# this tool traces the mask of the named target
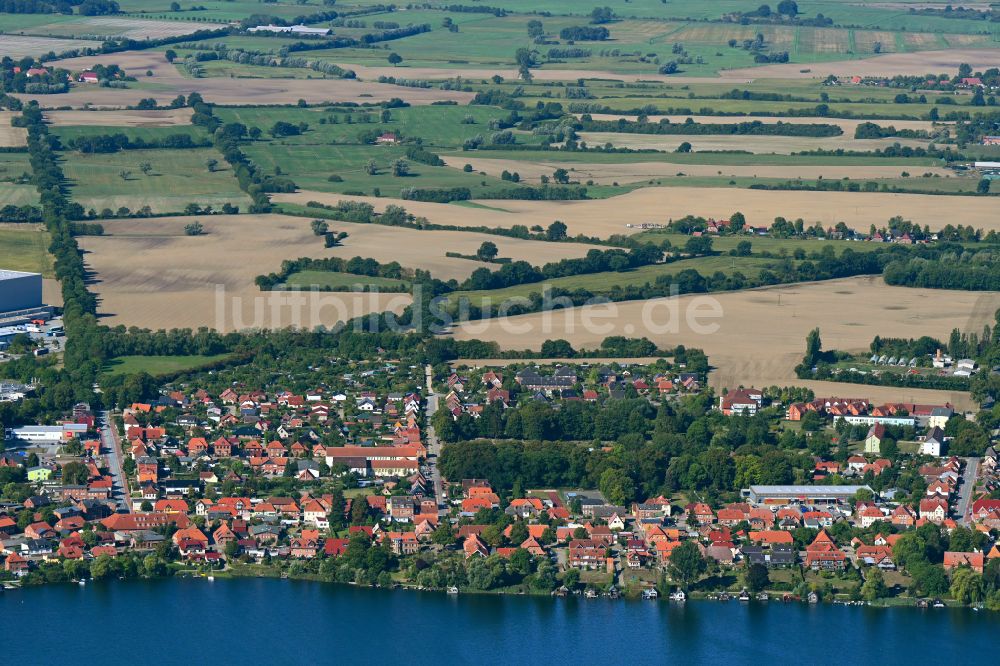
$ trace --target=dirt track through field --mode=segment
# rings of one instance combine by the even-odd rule
[[[54,126],[151,127],[169,127],[189,125],[194,111],[189,108],[166,110],[139,110],[95,111],[73,110],[52,111],[45,113],[46,120]]]
[[[551,177],[556,168],[566,168],[569,172],[571,181],[588,182],[603,184],[640,182],[655,179],[674,179],[693,176],[744,177],[802,179],[827,178],[833,179],[848,178],[898,178],[909,167],[893,166],[868,166],[816,165],[788,166],[685,164],[665,162],[599,163],[590,164],[553,161],[526,161],[468,157],[464,154],[457,156],[443,156],[447,165],[459,169],[470,163],[474,170],[498,177],[505,171],[519,174],[523,182],[538,183],[542,175]],[[956,177],[953,171],[937,167],[919,167],[919,174],[929,173],[943,177]]]
[[[449,100],[463,103],[472,99],[473,93],[407,87],[343,79],[271,79],[185,78],[174,65],[167,63],[161,52],[153,51],[128,52],[55,61],[47,64],[75,71],[89,68],[96,64],[118,64],[129,74],[150,87],[118,89],[100,88],[93,85],[77,85],[65,94],[41,95],[17,95],[24,100],[35,100],[44,108],[56,108],[64,106],[81,107],[88,104],[98,108],[119,108],[136,105],[141,99],[151,97],[164,106],[178,95],[199,92],[206,101],[227,105],[262,105],[291,104],[302,98],[311,103],[325,102],[377,102],[400,98],[417,105]],[[146,77],[147,70],[154,72],[152,77]]]
[[[481,200],[475,203],[490,207],[472,211],[462,206],[303,191],[272,196],[274,201],[304,204],[311,200],[332,204],[342,200],[368,201],[381,211],[388,204],[401,205],[413,214],[426,217],[433,223],[462,226],[510,227],[516,224],[546,227],[558,219],[565,223],[570,234],[602,237],[635,232],[628,224],[663,223],[689,215],[718,218],[740,210],[751,225],[769,226],[778,215],[791,220],[802,218],[808,225],[817,222],[830,226],[842,221],[856,230],[867,230],[872,223],[882,227],[892,217],[898,215],[935,230],[952,221],[987,230],[1000,230],[999,202],[993,197],[839,192],[775,191],[727,188],[671,187],[646,187],[612,198],[574,201]],[[961,219],[956,219],[956,211],[961,211]]]
[[[349,233],[341,247],[327,249],[311,231],[309,218],[272,215],[206,216],[104,221],[106,236],[81,238],[88,266],[98,275],[94,288],[101,299],[100,312],[111,316],[110,322],[158,328],[180,326],[215,326],[215,285],[223,285],[227,295],[243,298],[243,322],[252,322],[252,300],[262,295],[254,285],[255,276],[278,271],[282,261],[302,257],[373,258],[384,263],[398,261],[403,267],[426,269],[439,279],[465,279],[476,269],[490,264],[444,255],[450,251],[472,255],[486,239],[497,244],[500,256],[527,260],[534,264],[571,257],[581,257],[596,246],[572,243],[557,244],[454,231],[424,231],[379,225],[330,222],[330,229]],[[408,294],[354,295],[333,293],[322,296],[343,304],[355,303],[350,317],[391,306],[398,312],[410,299]],[[261,326],[280,326],[294,323],[289,311],[261,319]],[[184,226],[196,218],[205,226],[205,236],[185,237]],[[322,324],[335,324],[337,312],[329,307],[320,316]],[[242,328],[227,320],[221,328]]]
[[[1000,305],[1000,293],[954,291],[889,287],[879,278],[860,277],[848,279],[744,291],[581,307],[491,321],[466,323],[455,331],[455,338],[495,341],[504,349],[539,349],[544,339],[566,339],[577,348],[597,348],[606,335],[646,336],[665,349],[681,344],[705,350],[715,370],[710,381],[716,387],[791,385],[799,383],[792,368],[801,361],[807,333],[818,325],[825,349],[863,352],[874,337],[913,337],[924,334],[947,340],[951,330],[980,331]],[[939,401],[969,400],[958,393],[943,391],[928,393],[907,389],[878,389],[874,387],[833,385],[823,382],[812,384],[817,393],[847,393],[899,400],[935,395]],[[718,326],[714,332],[698,333],[697,324]],[[693,325],[688,318],[689,311],[701,313]],[[676,330],[668,328],[669,322],[677,322]],[[705,316],[718,311],[719,317]]]

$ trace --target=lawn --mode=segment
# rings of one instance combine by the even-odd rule
[[[113,375],[133,374],[143,372],[156,376],[197,369],[226,359],[228,354],[210,355],[201,355],[179,356],[123,356],[107,362],[103,369],[106,374]]]
[[[72,199],[86,208],[100,211],[105,208],[116,210],[120,207],[126,207],[134,211],[148,204],[155,213],[181,212],[190,202],[219,208],[228,202],[245,208],[250,199],[239,189],[235,178],[219,152],[212,148],[184,150],[130,150],[112,154],[86,155],[73,152],[65,153],[64,172],[72,189]],[[210,158],[218,162],[215,172],[209,172],[206,163]],[[152,168],[148,176],[141,171],[145,162]]]
[[[46,277],[53,277],[53,260],[47,249],[50,243],[50,238],[48,233],[41,224],[0,224],[0,269],[40,273]]]
[[[407,286],[407,282],[403,280],[379,277],[373,277],[349,273],[314,270],[307,270],[290,275],[284,284],[285,287],[305,289],[312,287],[331,289],[337,289],[346,288],[353,289],[361,285],[378,288],[397,288]]]

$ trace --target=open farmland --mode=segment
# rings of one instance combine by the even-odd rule
[[[30,181],[31,169],[27,154],[23,153],[0,153],[0,207],[8,205],[20,206],[29,205],[37,205],[39,198],[37,191]]]
[[[0,57],[21,58],[29,56],[40,56],[49,52],[53,52],[57,54],[76,49],[99,48],[102,44],[96,41],[10,35],[3,35],[0,39]]]
[[[426,217],[433,223],[462,226],[510,227],[517,224],[547,226],[556,220],[564,221],[571,235],[582,234],[601,237],[637,231],[628,224],[662,223],[689,215],[718,218],[740,210],[751,225],[768,225],[778,216],[790,219],[802,218],[808,224],[819,222],[827,226],[843,221],[851,228],[866,230],[872,224],[882,227],[891,216],[900,215],[916,223],[937,229],[954,220],[954,211],[963,210],[962,223],[987,230],[1000,230],[1000,219],[995,198],[881,193],[743,190],[728,188],[648,187],[605,199],[573,201],[554,201],[484,200],[477,202],[486,206],[470,217],[468,209],[459,206],[368,197],[354,197],[306,191],[273,196],[274,201],[304,204],[311,200],[332,204],[342,199],[365,200],[381,211],[388,204],[401,205],[413,214]]]
[[[50,236],[41,224],[6,224],[0,223],[0,269],[41,273],[44,277],[52,277],[53,271],[53,260],[48,251],[48,247],[51,241]]]
[[[73,199],[86,208],[115,210],[124,206],[134,211],[148,205],[154,213],[180,212],[189,204],[211,205],[218,209],[226,202],[243,207],[250,201],[239,189],[235,177],[214,148],[179,150],[133,150],[110,154],[93,154],[67,153],[63,169],[72,189]],[[213,173],[208,170],[205,163],[212,158],[220,164]],[[148,175],[141,170],[145,162],[152,168]]]
[[[219,327],[228,330],[252,325],[253,299],[262,294],[254,284],[254,277],[279,270],[283,260],[306,256],[317,258],[337,256],[347,259],[358,256],[385,262],[398,261],[405,267],[427,270],[440,279],[464,279],[483,263],[444,255],[449,251],[472,255],[484,240],[495,241],[501,256],[522,259],[535,263],[582,256],[594,246],[572,243],[557,244],[454,231],[425,231],[377,225],[330,222],[330,229],[349,233],[341,247],[327,248],[311,231],[309,218],[274,215],[222,215],[104,221],[106,236],[81,238],[88,266],[96,273],[95,290],[101,298],[101,310],[112,322],[151,327],[216,326],[215,289],[220,284],[228,296],[243,298],[243,322],[224,321]],[[333,324],[342,316],[354,316],[391,307],[398,311],[409,302],[409,294],[340,294],[323,294],[347,309],[325,308],[321,323]],[[281,326],[295,323],[288,311],[273,317],[269,312],[260,322],[260,326]],[[205,227],[205,236],[185,237],[183,226],[197,218]]]
[[[672,123],[683,123],[689,119],[699,124],[757,122],[765,124],[817,124],[833,125],[841,128],[844,134],[843,138],[853,137],[857,126],[870,121],[863,119],[818,117],[770,116],[759,116],[751,115],[727,117],[695,115],[648,115],[648,122],[659,123],[662,119]],[[933,131],[937,129],[946,129],[954,123],[936,123],[931,121],[895,119],[874,121],[878,125],[886,127],[891,126],[899,130],[914,130]],[[636,115],[610,114],[590,114],[593,120],[616,120],[622,118],[635,121]]]
[[[914,147],[926,147],[930,142],[923,140],[889,138],[879,139],[854,139],[852,134],[830,137],[807,137],[768,135],[662,135],[602,132],[580,132],[579,137],[591,145],[604,145],[610,143],[615,147],[642,150],[674,151],[682,142],[690,143],[694,152],[738,150],[766,154],[770,153],[785,154],[816,150],[848,150],[871,151],[888,147],[897,144]]]
[[[77,20],[62,21],[33,28],[32,32],[49,34],[57,36],[111,39],[155,40],[185,35],[201,30],[213,30],[224,26],[217,23],[199,23],[191,21],[173,21],[153,20],[119,17],[81,17]]]
[[[666,348],[679,344],[704,349],[716,369],[710,377],[715,387],[787,385],[800,385],[792,370],[801,360],[807,331],[819,326],[825,348],[852,351],[865,351],[875,334],[884,337],[911,337],[914,330],[946,340],[952,328],[979,332],[1000,305],[1000,294],[887,287],[879,278],[857,278],[718,294],[680,296],[676,300],[678,316],[668,311],[669,298],[589,306],[482,322],[470,322],[455,329],[455,338],[495,341],[504,349],[539,349],[543,339],[565,338],[577,348],[598,346],[607,335],[646,336]],[[684,317],[690,304],[699,304],[702,313],[713,311],[710,303],[717,304],[721,317],[700,319],[701,325],[717,324],[713,333],[701,333]],[[898,400],[902,395],[968,401],[961,393],[891,389]],[[812,384],[818,392],[849,390],[843,385],[823,388],[821,382]],[[869,394],[874,387],[852,385],[856,393]],[[677,326],[676,333],[667,327],[672,317]]]
[[[27,132],[24,128],[14,127],[11,125],[11,121],[16,114],[9,111],[0,111],[0,147],[16,147],[26,145],[27,137]]]
[[[116,127],[168,127],[189,126],[192,114],[191,108],[181,108],[180,109],[158,110],[87,111],[81,110],[60,110],[47,112],[45,116],[46,120],[55,127],[69,126],[92,126],[109,128]]]
[[[720,73],[722,77],[779,78],[824,78],[829,75],[840,76],[903,76],[956,71],[961,63],[969,63],[974,70],[988,69],[1000,61],[1000,49],[963,49],[959,48],[939,51],[925,51],[913,53],[895,53],[857,60],[838,60],[820,63],[813,63],[806,66],[800,63],[775,64],[749,68],[728,70]]]
[[[505,171],[518,173],[523,181],[536,182],[543,176],[551,176],[556,168],[567,168],[571,180],[601,184],[642,182],[647,180],[699,176],[779,178],[791,179],[842,178],[862,179],[897,178],[908,168],[897,166],[858,166],[831,161],[830,165],[749,165],[681,164],[667,162],[569,163],[557,161],[498,159],[471,157],[463,155],[445,157],[449,166],[460,168],[470,163],[475,171],[498,177]],[[940,167],[920,168],[920,174],[929,173],[943,177],[954,177],[954,172]]]
[[[68,93],[43,95],[19,94],[23,100],[36,100],[44,108],[95,106],[99,108],[118,108],[134,105],[144,98],[152,97],[164,104],[181,94],[200,93],[206,100],[220,104],[290,104],[302,98],[310,102],[378,102],[400,97],[413,104],[429,104],[434,101],[449,100],[464,102],[472,99],[473,93],[407,87],[334,78],[296,79],[263,79],[187,78],[180,73],[177,67],[167,62],[161,51],[138,51],[75,58],[51,62],[51,65],[77,71],[99,64],[116,64],[143,83],[141,87],[107,89],[91,85],[74,86]],[[153,72],[153,77],[146,77],[146,70]]]

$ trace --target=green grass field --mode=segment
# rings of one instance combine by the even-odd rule
[[[313,270],[305,270],[291,275],[283,285],[287,287],[306,289],[313,287],[331,289],[346,288],[353,289],[361,285],[365,285],[377,288],[394,288],[406,286],[407,282],[403,280],[388,278],[366,276],[349,273]]]
[[[300,188],[339,193],[362,192],[370,195],[377,187],[382,196],[399,196],[400,190],[410,187],[468,187],[475,194],[507,184],[498,179],[446,167],[437,167],[408,161],[410,175],[403,177],[392,176],[391,165],[395,160],[405,158],[405,149],[400,146],[297,145],[274,142],[257,142],[244,148],[245,153],[266,171],[273,172],[276,167],[293,179]],[[374,160],[378,169],[377,175],[367,175],[365,168],[369,160]],[[332,175],[339,176],[343,181],[333,182],[328,179]]]
[[[176,135],[185,134],[191,136],[192,140],[201,141],[209,138],[207,132],[199,126],[189,126],[159,127],[94,126],[58,126],[50,128],[50,134],[58,136],[65,147],[73,139],[111,134],[124,134],[132,141],[157,141]]]
[[[639,286],[654,282],[658,277],[676,274],[685,269],[695,269],[705,277],[718,271],[728,275],[737,272],[750,275],[771,264],[775,260],[753,257],[712,256],[681,260],[666,264],[646,266],[631,271],[595,273],[548,280],[540,283],[527,284],[501,289],[482,291],[460,291],[450,294],[450,301],[454,302],[465,297],[473,304],[479,304],[488,299],[494,306],[508,299],[529,297],[531,293],[541,293],[544,287],[556,288],[569,290],[584,289],[596,294],[607,293],[615,287]]]
[[[37,190],[30,182],[24,183],[14,181],[21,181],[26,174],[30,179],[31,167],[26,153],[0,153],[0,207],[7,205],[21,206],[26,205],[36,205],[39,201]]]
[[[300,135],[283,137],[277,141],[285,145],[311,145],[336,143],[357,144],[362,134],[376,130],[396,133],[405,138],[420,138],[426,147],[457,148],[467,139],[480,135],[488,136],[495,131],[489,129],[490,121],[505,117],[510,114],[494,107],[478,106],[423,106],[391,109],[387,120],[382,120],[381,108],[321,107],[306,108],[290,107],[247,107],[219,109],[216,115],[228,122],[240,122],[249,127],[259,127],[265,133],[279,121],[295,124],[306,123],[309,129]],[[538,143],[535,138],[522,134],[518,139],[522,143]]]
[[[237,182],[220,154],[213,148],[185,150],[130,150],[112,154],[86,155],[73,152],[65,153],[64,172],[71,187],[73,200],[87,208],[116,210],[123,206],[134,211],[147,204],[156,213],[180,212],[191,202],[220,208],[225,202],[244,207],[250,199],[239,190]],[[218,166],[215,172],[210,173],[206,165],[208,159],[217,160]],[[142,163],[149,163],[152,169],[149,175],[142,174],[141,167]]]
[[[877,243],[852,242],[817,239],[800,239],[790,238],[786,239],[767,237],[723,236],[712,236],[713,250],[724,253],[735,249],[739,242],[750,240],[753,252],[769,252],[777,254],[783,251],[790,255],[797,249],[801,249],[808,253],[822,250],[828,246],[833,248],[838,254],[847,249],[859,252],[865,252],[880,248]],[[690,236],[659,230],[649,230],[636,235],[636,240],[659,244],[668,239],[674,247],[683,247]]]
[[[144,372],[154,376],[195,369],[212,364],[227,358],[228,354],[209,356],[202,355],[180,356],[127,356],[116,358],[106,363],[103,369],[104,373],[111,375],[120,375]]]
[[[50,240],[49,235],[40,224],[0,224],[0,269],[40,273],[46,277],[53,277],[53,260],[48,251]]]

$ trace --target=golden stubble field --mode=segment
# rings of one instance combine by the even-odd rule
[[[637,232],[627,224],[663,223],[689,215],[719,218],[740,210],[750,224],[769,226],[778,215],[791,220],[802,218],[805,222],[832,225],[842,221],[856,230],[867,230],[872,223],[882,227],[893,216],[898,215],[936,230],[948,223],[969,225],[986,230],[1000,230],[997,200],[991,197],[841,192],[778,191],[725,188],[675,187],[647,187],[606,199],[558,201],[483,200],[476,202],[489,207],[473,210],[463,206],[303,191],[272,196],[273,201],[305,204],[311,200],[333,205],[342,200],[368,201],[380,211],[390,204],[402,205],[408,211],[436,223],[463,226],[509,227],[518,224],[547,226],[557,219],[566,224],[570,235],[582,234],[599,237]]]
[[[798,63],[776,64],[720,71],[720,76],[724,78],[734,77],[765,78],[824,78],[829,75],[841,77],[857,76],[883,76],[887,77],[946,73],[954,74],[961,63],[968,63],[975,72],[994,67],[1000,62],[1000,49],[978,48],[957,48],[946,50],[887,54],[864,59],[831,61],[820,63]]]
[[[968,405],[968,396],[959,392],[891,389],[823,382],[803,382],[795,378],[793,369],[803,356],[807,332],[819,326],[824,348],[858,352],[866,350],[874,336],[908,338],[928,335],[946,340],[951,330],[978,331],[991,322],[1000,303],[1000,293],[916,289],[886,286],[880,278],[862,277],[734,292],[589,306],[511,317],[506,321],[470,322],[454,330],[455,339],[479,339],[498,342],[502,349],[539,349],[544,339],[567,339],[577,348],[596,348],[609,334],[649,338],[665,349],[681,344],[705,350],[714,369],[710,383],[716,387],[787,385],[809,384],[819,394],[855,394],[881,400],[913,400],[932,399]],[[699,325],[717,327],[711,332],[700,332]],[[699,318],[690,321],[688,313],[695,313]]]
[[[322,239],[312,234],[309,218],[274,215],[219,215],[198,217],[176,217],[103,221],[105,237],[80,237],[88,268],[97,275],[93,289],[101,299],[100,310],[109,323],[156,328],[211,326],[224,330],[310,324],[309,319],[296,321],[290,307],[273,312],[260,303],[261,293],[253,283],[257,275],[279,271],[282,261],[302,257],[368,257],[384,262],[397,261],[405,267],[425,269],[441,279],[463,279],[485,263],[444,256],[448,250],[472,255],[485,239],[495,242],[502,256],[522,258],[534,263],[581,256],[594,247],[582,244],[555,244],[455,231],[423,231],[377,225],[330,222],[330,229],[350,234],[341,247],[325,249]],[[320,295],[326,304],[312,324],[332,325],[341,319],[388,309],[399,313],[410,301],[409,294],[361,294],[327,293]],[[195,218],[205,226],[205,236],[187,237],[182,229]],[[225,317],[217,317],[217,286],[225,289]],[[233,317],[234,303],[240,319]]]
[[[708,177],[744,177],[801,179],[829,178],[833,179],[897,178],[908,168],[899,166],[871,166],[815,165],[787,166],[684,164],[666,162],[600,163],[580,163],[538,160],[530,161],[469,157],[464,154],[455,156],[442,156],[447,165],[459,169],[470,163],[475,171],[498,177],[505,171],[517,172],[523,181],[539,183],[541,176],[551,176],[555,169],[564,168],[569,171],[571,180],[585,183],[591,180],[596,184],[631,183],[657,179],[680,179],[693,176]],[[939,167],[919,167],[919,174],[929,173],[943,177],[955,177],[955,172]]]
[[[190,126],[193,111],[189,108],[162,110],[123,110],[109,111],[65,110],[49,111],[44,114],[46,120],[53,126],[147,127],[161,127]]]
[[[13,127],[11,124],[12,118],[18,113],[11,111],[0,111],[0,147],[16,147],[25,146],[27,142],[27,131],[25,128]]]
[[[65,59],[48,64],[76,71],[89,68],[97,64],[116,64],[140,81],[156,88],[138,88],[101,88],[95,85],[75,85],[68,93],[49,95],[17,95],[23,100],[36,100],[43,108],[76,107],[119,108],[136,105],[140,99],[151,97],[164,105],[180,94],[200,93],[206,101],[221,104],[249,104],[260,105],[293,103],[300,98],[310,102],[381,102],[396,97],[414,104],[429,104],[435,101],[454,101],[465,103],[472,99],[473,93],[407,87],[345,79],[272,79],[186,78],[157,51],[133,51],[121,53]],[[154,72],[152,77],[146,77],[147,70]]]

